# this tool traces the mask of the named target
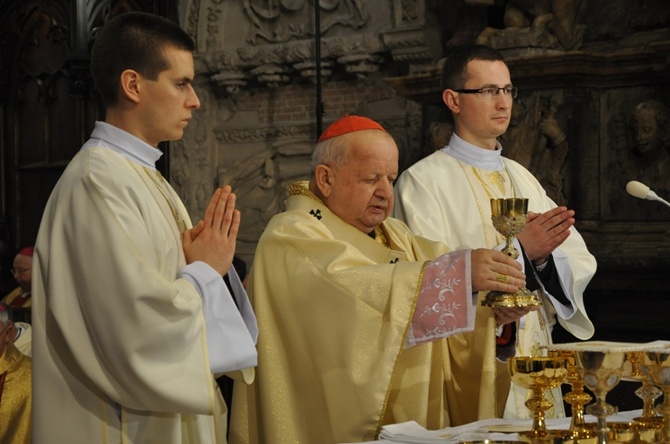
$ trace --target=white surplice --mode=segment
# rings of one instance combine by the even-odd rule
[[[226,407],[213,374],[241,369],[243,379],[250,383],[257,358],[255,347],[257,327],[249,302],[235,273],[229,273],[239,307],[235,304],[220,275],[205,263],[186,264],[181,241],[181,229],[192,226],[186,211],[173,189],[157,174],[152,164],[161,152],[115,127],[98,122],[89,142],[70,162],[47,203],[37,240],[33,264],[33,328],[34,388],[33,442],[40,443],[226,443]]]

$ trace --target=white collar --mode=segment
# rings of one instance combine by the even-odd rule
[[[94,130],[91,134],[90,139],[82,146],[82,150],[95,146],[100,146],[108,148],[134,162],[155,170],[155,163],[163,154],[160,150],[150,145],[129,133],[119,128],[105,122],[96,121]]]
[[[466,164],[482,169],[498,171],[505,169],[502,160],[502,145],[496,140],[496,149],[492,150],[482,148],[467,142],[454,133],[449,142],[441,151],[457,159]]]

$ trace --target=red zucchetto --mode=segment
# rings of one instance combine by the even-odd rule
[[[30,256],[32,257],[33,255],[34,247],[30,246],[22,249],[18,252],[18,255]]]
[[[369,118],[358,116],[350,116],[345,114],[344,117],[332,123],[321,135],[318,140],[318,143],[328,139],[353,132],[372,129],[377,130],[386,131],[380,124]]]

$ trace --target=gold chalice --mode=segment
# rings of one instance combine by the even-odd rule
[[[644,361],[644,352],[640,351],[631,351],[626,353],[626,358],[624,362],[622,377],[621,379],[627,381],[634,381],[641,382],[642,386],[637,389],[635,393],[643,402],[642,415],[634,420],[643,423],[656,423],[663,418],[657,414],[654,409],[655,402],[663,393],[644,373],[641,367]]]
[[[663,416],[664,420],[664,426],[662,443],[670,443],[670,349],[664,349],[660,351],[648,351],[644,352],[644,362],[641,367],[644,374],[657,386],[663,391],[664,397],[663,403],[659,405],[656,409],[659,414]]]
[[[567,372],[565,382],[571,386],[571,391],[565,394],[564,399],[571,407],[572,415],[570,427],[569,431],[571,432],[570,436],[575,439],[581,439],[590,437],[594,434],[587,428],[584,416],[584,406],[590,403],[593,398],[583,390],[584,385],[576,365],[575,353],[571,350],[557,350],[553,349],[549,345],[548,356],[553,357],[560,357],[565,359]]]
[[[616,408],[605,401],[607,393],[613,389],[620,381],[624,361],[626,355],[624,351],[592,350],[574,350],[578,370],[584,385],[596,395],[596,402],[586,407],[586,412],[593,415],[597,418],[597,444],[604,444],[608,442],[608,432],[607,417],[617,412]]]
[[[492,213],[492,223],[496,230],[506,238],[506,244],[502,252],[515,259],[520,255],[513,243],[515,236],[522,231],[525,226],[528,208],[528,199],[524,198],[496,198],[490,200]],[[491,291],[486,294],[482,301],[482,305],[493,307],[522,307],[537,306],[541,303],[537,296],[524,287],[523,287],[513,294],[497,291]]]
[[[511,357],[508,362],[512,382],[531,390],[531,397],[524,403],[533,414],[533,424],[530,432],[534,439],[542,439],[548,436],[545,421],[545,416],[544,412],[552,407],[553,403],[544,397],[544,391],[557,387],[563,382],[567,374],[565,359],[560,357],[536,356]]]
[[[638,345],[618,343],[603,341],[582,342],[563,344],[552,344],[552,348],[558,350],[570,350],[574,354],[576,367],[584,386],[593,392],[596,398],[596,402],[586,407],[586,412],[597,418],[596,429],[597,437],[595,441],[599,444],[604,444],[608,442],[608,432],[607,417],[615,413],[617,409],[605,401],[607,393],[619,383],[627,351],[640,349]]]

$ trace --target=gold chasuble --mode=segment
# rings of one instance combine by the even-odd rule
[[[8,343],[0,361],[0,443],[22,444],[31,444],[31,439],[31,358],[22,354],[12,343]]]
[[[11,307],[24,307],[26,308],[31,307],[31,294],[24,295],[22,287],[18,287],[4,297],[3,301]]]
[[[389,218],[378,229],[374,239],[339,218],[305,188],[306,182],[292,185],[286,211],[272,218],[260,239],[250,278],[250,294],[261,330],[258,343],[259,361],[256,380],[251,386],[234,387],[230,443],[322,444],[371,440],[377,436],[382,425],[413,420],[432,430],[450,425],[462,406],[476,401],[459,396],[473,374],[479,374],[480,368],[470,368],[470,376],[463,371],[452,373],[452,362],[457,361],[458,367],[466,365],[467,356],[460,354],[454,359],[450,354],[449,343],[445,339],[405,348],[426,262],[448,251],[447,245],[414,237],[402,221]]]

